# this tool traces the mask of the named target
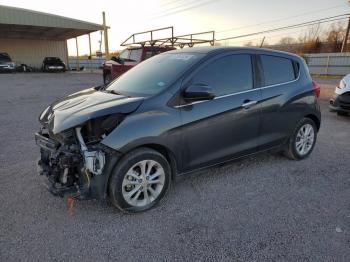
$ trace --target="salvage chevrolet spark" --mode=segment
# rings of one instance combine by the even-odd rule
[[[263,49],[210,47],[175,50],[158,55],[138,65],[106,86],[87,89],[58,100],[43,111],[39,119],[42,126],[35,135],[36,143],[40,146],[41,156],[38,162],[38,173],[43,176],[52,194],[62,196],[67,193],[78,199],[102,199],[108,197],[115,206],[124,211],[135,212],[146,210],[157,204],[166,194],[175,176],[229,161],[236,158],[271,149],[283,151],[290,159],[305,159],[313,150],[321,120],[320,109],[318,103],[319,87],[311,79],[304,61],[296,55]]]

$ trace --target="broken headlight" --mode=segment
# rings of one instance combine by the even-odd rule
[[[93,119],[86,122],[82,127],[82,128],[81,132],[83,137],[86,144],[91,144],[99,142],[101,140],[111,132],[121,123],[124,118],[124,114],[118,114],[120,113],[116,114],[113,114]]]

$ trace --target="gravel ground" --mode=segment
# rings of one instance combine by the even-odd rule
[[[178,178],[166,200],[158,207],[148,212],[135,215],[125,215],[114,208],[106,201],[84,201],[76,202],[74,215],[69,215],[66,200],[52,196],[40,184],[35,172],[34,164],[39,149],[35,146],[33,133],[38,130],[37,116],[50,102],[59,97],[102,82],[99,74],[66,73],[62,74],[0,74],[0,200],[0,261],[215,261],[350,261],[350,138],[350,117],[340,117],[327,111],[327,101],[321,101],[323,120],[315,150],[308,159],[301,161],[292,161],[280,156],[269,154],[258,155],[185,177]]]

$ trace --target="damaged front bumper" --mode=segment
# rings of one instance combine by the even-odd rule
[[[346,113],[350,113],[350,92],[346,92],[340,95],[338,94],[334,94],[330,100],[329,105],[330,109],[333,111]]]
[[[106,196],[108,177],[113,167],[117,160],[117,155],[114,151],[112,155],[110,149],[98,144],[91,146],[86,145],[82,136],[80,128],[76,128],[71,131],[73,139],[67,144],[58,141],[50,136],[48,131],[42,130],[35,134],[36,143],[40,148],[40,157],[37,163],[37,170],[39,175],[46,177],[44,184],[53,195],[62,197],[67,194],[77,199],[102,199]]]

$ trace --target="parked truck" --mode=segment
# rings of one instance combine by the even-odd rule
[[[200,44],[209,43],[214,46],[215,31],[211,31],[192,34],[178,36],[174,36],[174,31],[173,27],[167,27],[133,34],[122,43],[121,46],[128,46],[118,56],[114,56],[103,64],[103,78],[104,84],[107,84],[127,71],[139,63],[151,57],[164,52],[176,49],[176,47],[182,48],[186,46],[192,47],[196,44]],[[157,34],[163,34],[167,32],[171,34],[171,36],[155,38]],[[136,40],[145,35],[150,37],[146,40]]]

